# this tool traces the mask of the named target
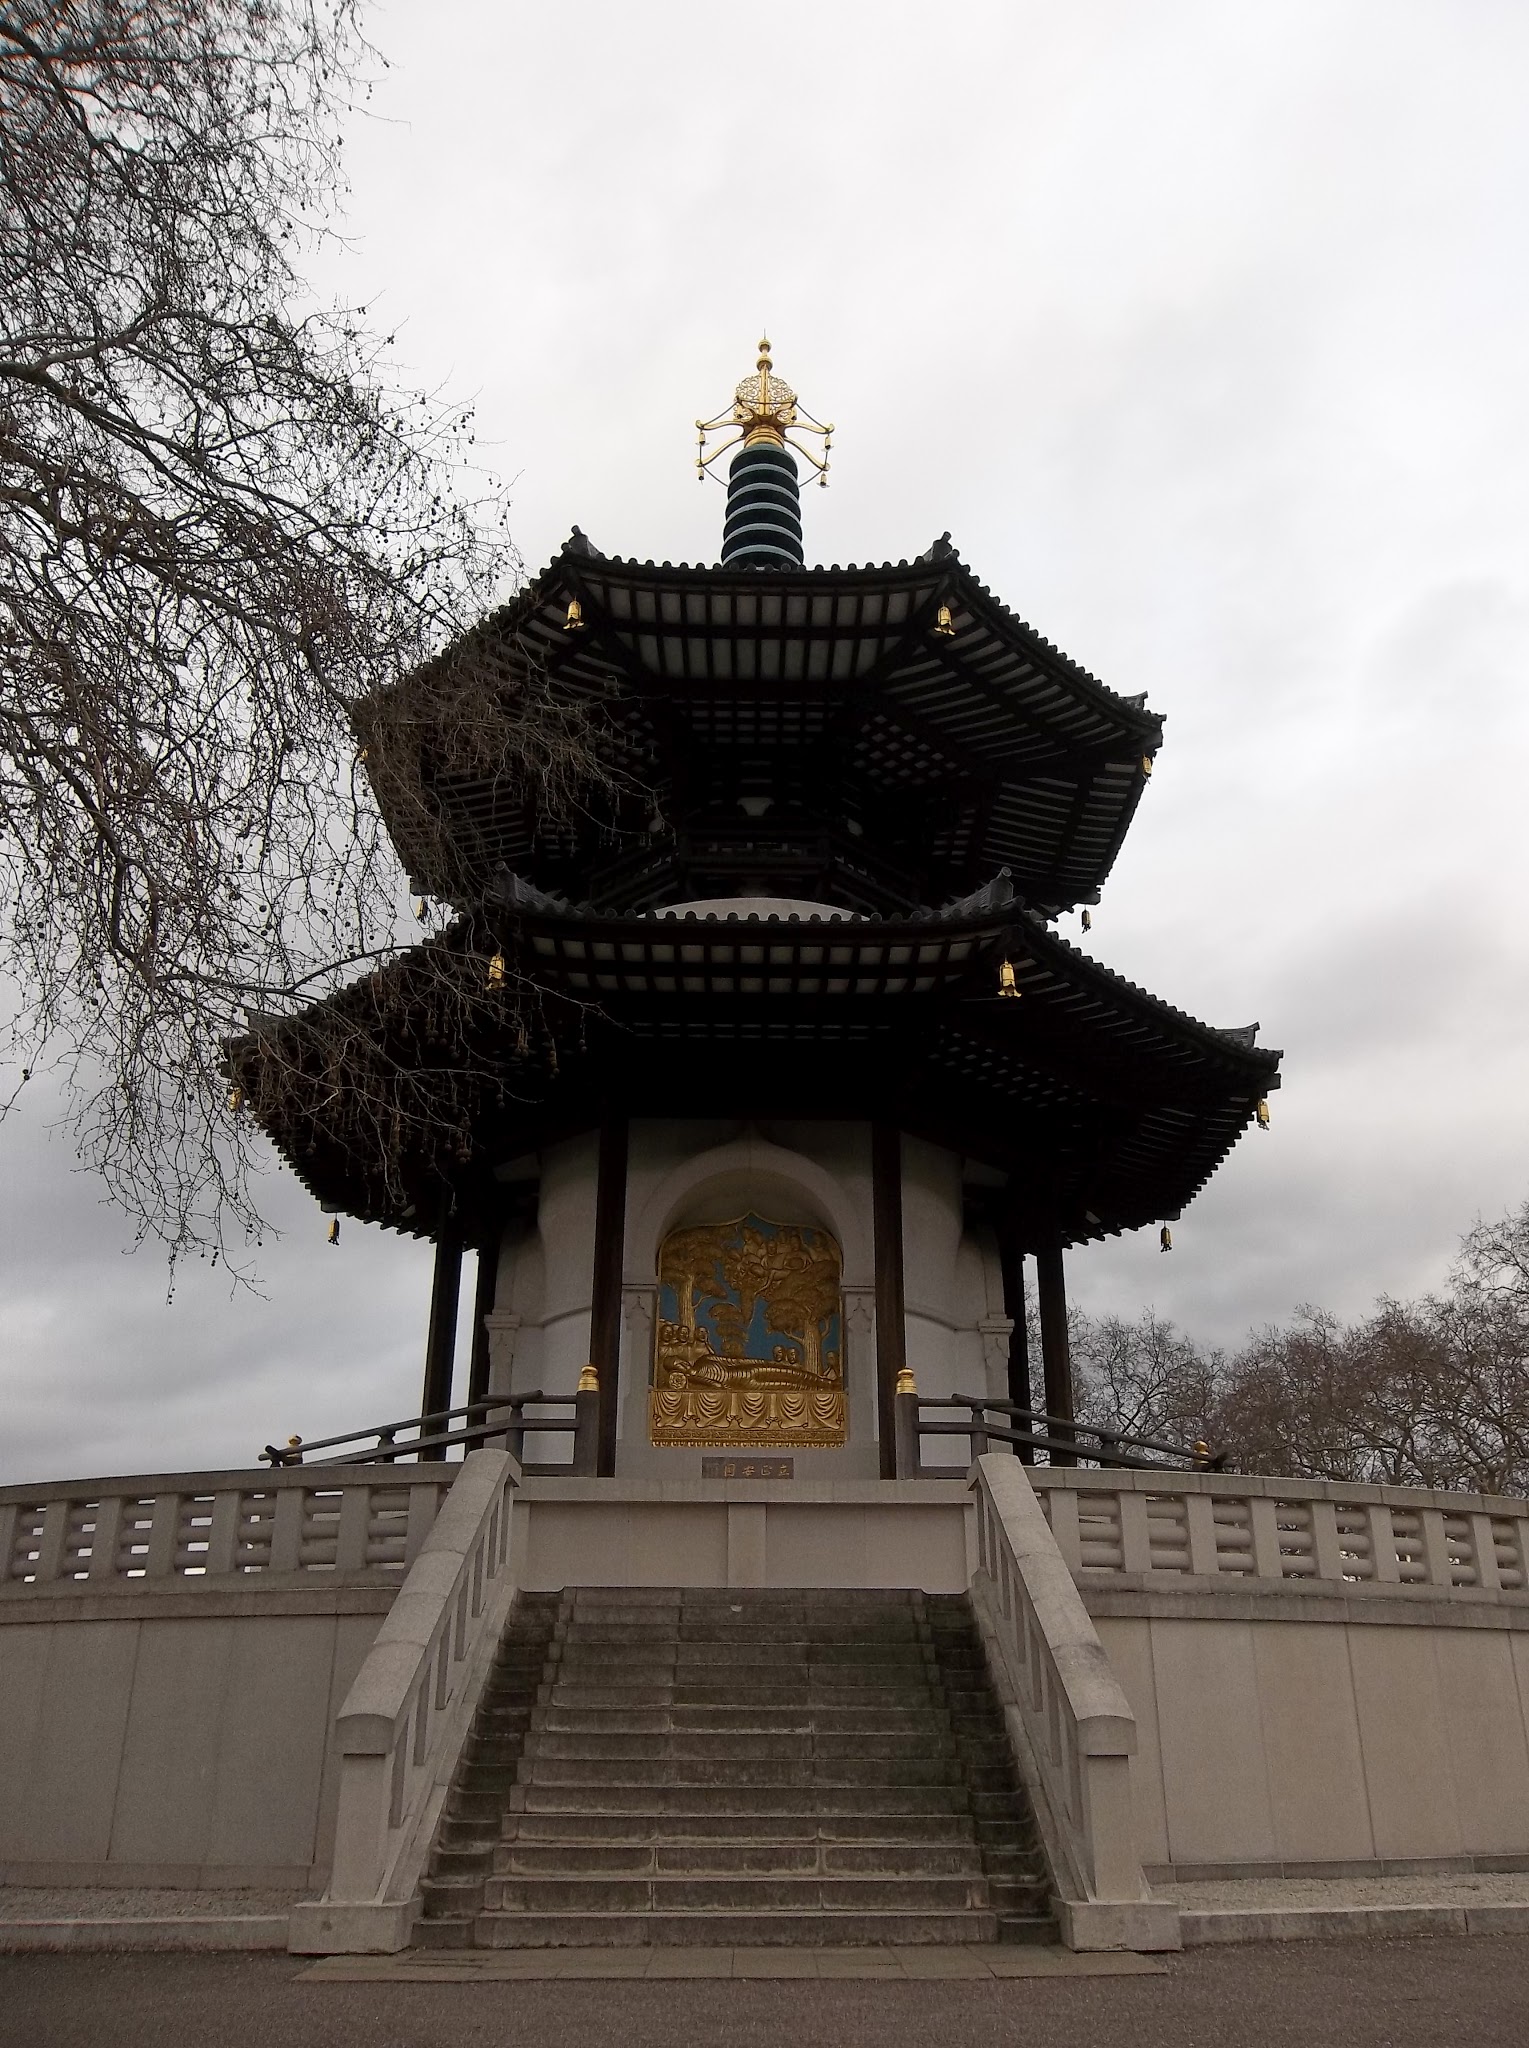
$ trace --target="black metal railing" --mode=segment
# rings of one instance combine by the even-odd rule
[[[529,1474],[592,1475],[596,1469],[598,1433],[598,1391],[589,1388],[572,1395],[549,1395],[539,1390],[485,1399],[458,1407],[363,1428],[308,1443],[294,1436],[283,1448],[267,1443],[259,1458],[275,1467],[316,1464],[326,1466],[441,1460],[459,1446],[463,1455],[481,1445],[502,1444]],[[572,1462],[526,1458],[525,1438],[550,1434],[573,1436]]]
[[[898,1476],[928,1476],[941,1469],[924,1466],[923,1445],[925,1438],[954,1437],[969,1439],[971,1459],[985,1454],[993,1444],[1007,1445],[1023,1457],[1043,1453],[1050,1464],[1068,1466],[1087,1464],[1110,1468],[1219,1471],[1226,1469],[1226,1455],[1201,1442],[1190,1446],[1101,1426],[1006,1401],[958,1394],[938,1398],[902,1392],[896,1396]],[[926,1411],[965,1410],[964,1414],[940,1416]]]

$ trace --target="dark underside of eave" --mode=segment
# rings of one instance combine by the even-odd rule
[[[451,854],[396,814],[388,819],[406,866],[436,892],[459,902],[500,863],[548,887],[623,911],[700,896],[744,892],[747,873],[763,878],[755,893],[811,895],[873,912],[962,892],[1005,864],[1028,901],[1054,909],[1097,899],[1144,789],[1143,761],[1162,744],[1161,719],[1098,683],[1000,605],[950,550],[914,565],[759,573],[616,562],[570,547],[522,596],[461,643],[511,689],[520,675],[540,672],[566,697],[600,707],[628,793],[571,824],[537,816],[518,778],[454,775],[446,755],[427,740],[417,765]],[[581,629],[565,631],[568,602],[578,599]],[[953,614],[948,637],[934,630],[941,604]],[[739,806],[769,799],[769,811],[751,818]]]
[[[532,918],[496,940],[540,987],[540,1019],[524,1055],[485,995],[468,1053],[415,1038],[407,1000],[388,1027],[391,1054],[402,1062],[462,1072],[452,1136],[402,1146],[390,1177],[372,1140],[342,1134],[332,1085],[319,1071],[262,1109],[261,1122],[318,1198],[360,1216],[428,1236],[449,1210],[469,1232],[490,1230],[507,1197],[493,1169],[610,1117],[883,1120],[1011,1174],[1011,1203],[1021,1228],[1060,1224],[1073,1242],[1176,1216],[1208,1179],[1278,1080],[1278,1054],[1198,1024],[1099,967],[1033,922],[964,928],[643,920],[623,923]],[[1011,1001],[996,995],[996,962],[1014,954],[1022,995]],[[778,953],[775,993],[742,982],[772,979],[769,963],[744,960],[744,952]],[[301,1070],[305,1024],[283,1027],[290,1059]],[[591,960],[591,948],[619,951],[623,940],[633,959]],[[241,1066],[253,1102],[262,1099],[254,1064]],[[703,951],[705,967],[653,957]],[[254,1040],[235,1050],[235,1064],[261,1058]],[[837,943],[854,961],[838,974],[830,957]],[[332,1005],[360,1000],[345,990]]]

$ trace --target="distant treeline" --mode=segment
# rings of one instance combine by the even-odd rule
[[[1443,1290],[1406,1303],[1382,1296],[1369,1317],[1349,1325],[1319,1307],[1303,1306],[1290,1324],[1259,1329],[1234,1353],[1204,1348],[1150,1309],[1135,1321],[1074,1311],[1071,1330],[1079,1419],[1186,1442],[1204,1437],[1238,1470],[1512,1494],[1529,1493],[1529,1209],[1529,1202],[1515,1213],[1467,1232]],[[1032,1331],[1032,1357],[1039,1358],[1038,1332]]]

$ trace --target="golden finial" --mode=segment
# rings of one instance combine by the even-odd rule
[[[598,1372],[593,1363],[586,1363],[581,1369],[577,1385],[577,1393],[598,1392],[599,1385]]]
[[[722,453],[733,447],[764,444],[790,448],[804,457],[817,472],[820,484],[826,485],[833,424],[819,422],[802,408],[793,389],[774,373],[769,337],[761,337],[755,373],[739,381],[731,408],[709,420],[697,420],[698,439],[697,476],[705,477]],[[821,456],[794,435],[809,434],[822,438]],[[731,431],[729,436],[708,454],[707,436]]]
[[[916,1395],[916,1381],[912,1369],[905,1366],[899,1370],[896,1378],[895,1391],[897,1395]]]

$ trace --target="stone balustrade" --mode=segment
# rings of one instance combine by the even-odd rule
[[[417,1884],[446,1794],[517,1590],[511,1543],[513,1502],[521,1468],[506,1452],[480,1448],[453,1470],[459,1475],[342,1705],[335,1724],[341,1765],[332,1872],[323,1899],[293,1909],[288,1946],[296,1953],[394,1952],[407,1945],[418,1908]]]
[[[402,1575],[420,1554],[460,1465],[433,1464],[412,1468],[360,1468],[355,1474],[322,1468],[142,1476],[81,1481],[64,1485],[0,1487],[0,1599],[77,1589],[92,1593],[155,1582],[191,1585],[279,1575],[376,1572]]]
[[[1059,1550],[1080,1584],[1101,1586],[1146,1574],[1243,1585],[1271,1582],[1342,1590],[1416,1588],[1495,1595],[1529,1590],[1529,1501],[1398,1487],[1211,1474],[1036,1469],[1029,1473]]]
[[[1064,1940],[1074,1949],[1175,1948],[1179,1945],[1177,1910],[1152,1900],[1135,1842],[1128,1762],[1137,1745],[1135,1718],[1038,1505],[1023,1464],[1007,1454],[988,1454],[973,1465],[978,1568],[971,1591],[1013,1741],[1035,1806],[1058,1892],[1057,1907]]]

